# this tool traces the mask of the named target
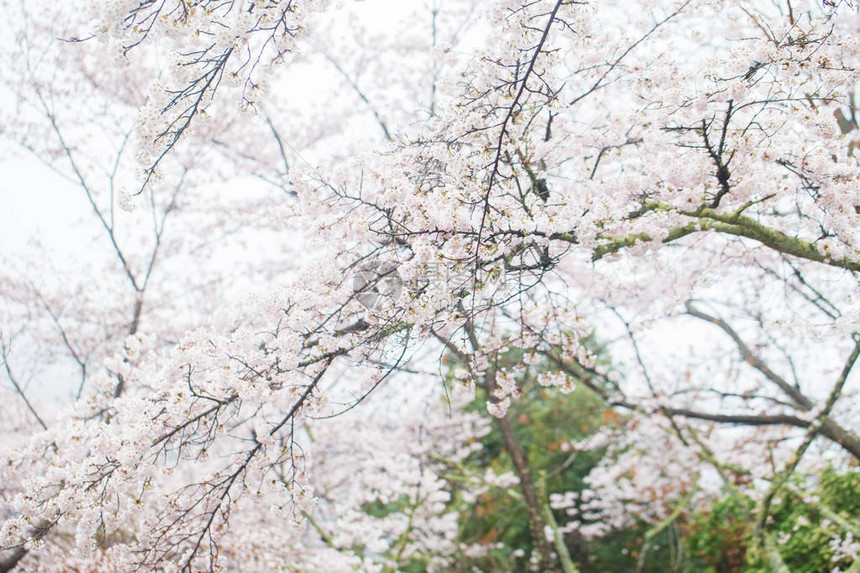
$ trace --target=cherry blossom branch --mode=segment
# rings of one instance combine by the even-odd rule
[[[43,429],[47,430],[47,426],[41,417],[37,412],[27,397],[23,389],[12,372],[9,362],[9,354],[10,350],[5,340],[0,337],[0,358],[2,358],[4,370],[13,387],[28,409]]]
[[[754,354],[733,328],[725,320],[705,313],[694,306],[689,300],[686,304],[686,314],[717,326],[730,337],[737,347],[744,361],[752,366],[778,387],[803,411],[809,411],[813,406],[813,402],[800,391],[782,377],[777,374],[760,358]]]
[[[364,103],[373,116],[375,120],[383,132],[384,136],[387,141],[393,141],[393,138],[388,128],[386,123],[382,118],[376,108],[354,80],[340,65],[334,58],[327,53],[324,53],[326,60],[330,62],[343,77],[353,90]]]
[[[203,61],[208,69],[200,76],[181,89],[165,92],[173,97],[168,103],[160,109],[160,114],[166,114],[186,101],[190,101],[170,123],[154,137],[152,144],[162,146],[160,151],[144,170],[144,178],[135,195],[141,194],[155,175],[161,163],[177,144],[182,136],[205,107],[207,102],[212,100],[223,76],[228,61],[233,53],[234,48],[228,48],[216,57],[203,58],[214,45],[197,54],[192,64],[196,65]]]
[[[482,214],[478,228],[475,251],[475,257],[476,261],[480,260],[479,256],[482,245],[482,238],[490,211],[490,201],[496,178],[499,173],[499,168],[502,157],[502,148],[507,137],[508,123],[514,120],[516,109],[525,90],[538,58],[541,54],[551,28],[556,19],[557,12],[565,2],[564,0],[557,0],[550,14],[541,36],[527,65],[518,89],[512,101],[506,108],[505,114],[501,122],[499,135],[497,139],[489,174],[489,179],[484,193]],[[477,267],[474,274],[474,281],[477,285]]]
[[[678,210],[668,205],[651,201],[647,201],[643,211],[654,211],[675,212],[697,220],[685,225],[677,225],[669,228],[666,237],[660,242],[667,244],[694,233],[713,230],[720,233],[752,239],[780,253],[847,270],[853,272],[860,272],[860,262],[847,258],[834,258],[820,252],[814,244],[764,225],[753,219],[741,214],[740,210],[729,214],[719,212],[709,207],[701,207],[693,211]],[[594,249],[592,259],[597,260],[638,243],[653,241],[652,237],[646,232],[633,235],[621,237],[607,237]],[[556,234],[554,238],[571,242],[577,242],[574,234]]]
[[[93,190],[78,165],[77,161],[72,153],[71,148],[67,143],[53,113],[42,95],[41,91],[37,89],[36,94],[44,112],[61,146],[63,154],[66,158],[80,186],[84,190],[86,198],[102,227],[105,231],[128,279],[135,291],[140,291],[139,286],[123,251],[118,244],[112,224],[108,222],[103,213],[96,203]]]
[[[661,412],[671,420],[672,416],[677,416],[732,425],[747,426],[787,425],[802,428],[809,428],[813,422],[805,417],[789,414],[715,414],[667,405],[662,405],[656,410]],[[619,396],[612,395],[594,381],[598,380],[608,382],[604,376],[593,369],[566,361],[549,349],[539,352],[551,361],[554,366],[569,374],[605,401],[609,405],[649,414],[642,407]],[[831,440],[856,458],[860,460],[860,438],[831,419],[826,419],[822,425],[821,434]],[[812,411],[812,402],[808,408],[798,407],[803,412]]]
[[[146,136],[150,145],[161,146],[160,151],[154,148],[155,156],[144,170],[144,177],[137,194],[142,193],[156,173],[161,163],[196,119],[213,100],[225,72],[236,78],[245,77],[243,99],[249,106],[256,103],[248,92],[260,89],[253,74],[266,56],[272,62],[279,62],[293,47],[291,42],[283,42],[285,38],[292,39],[302,27],[298,22],[291,22],[289,17],[297,12],[298,3],[293,0],[278,3],[245,5],[211,0],[186,4],[185,0],[175,0],[175,4],[168,6],[168,0],[141,0],[137,6],[130,7],[117,26],[121,35],[130,36],[130,40],[123,45],[123,54],[127,53],[144,42],[158,25],[177,28],[194,27],[198,42],[197,47],[183,48],[177,53],[179,70],[186,72],[200,70],[199,76],[190,79],[182,78],[182,86],[162,92],[170,99],[156,112],[168,118],[167,126],[152,137]],[[242,60],[236,62],[235,69],[228,72],[227,64],[241,56]],[[237,22],[230,21],[231,13]],[[232,29],[240,21],[238,29]]]
[[[707,152],[717,169],[715,175],[718,181],[719,189],[710,204],[710,208],[715,209],[719,206],[721,199],[731,191],[731,185],[729,180],[731,175],[729,168],[731,162],[734,157],[734,150],[730,153],[728,159],[724,159],[724,155],[726,150],[726,137],[730,121],[732,117],[733,106],[734,102],[730,99],[728,102],[727,109],[722,124],[719,143],[716,147],[710,142],[708,133],[713,121],[709,122],[703,119],[701,132]]]
[[[568,105],[573,106],[594,93],[601,87],[615,68],[619,66],[624,59],[651,36],[659,29],[671,20],[676,17],[689,5],[691,0],[687,0],[665,18],[657,22],[643,35],[624,49],[622,53],[609,64],[605,72],[589,87],[582,93],[571,100]]]
[[[782,490],[792,495],[798,501],[809,506],[819,513],[825,518],[835,523],[845,531],[850,533],[856,538],[860,538],[860,523],[852,519],[848,519],[834,509],[813,496],[805,495],[790,484],[788,482]]]
[[[62,342],[78,366],[81,372],[81,378],[76,395],[76,399],[80,398],[86,380],[87,364],[86,360],[80,356],[79,352],[74,347],[65,328],[60,322],[59,318],[41,292],[32,281],[27,280],[30,288],[40,302],[59,332]]]
[[[283,138],[270,117],[265,113],[261,113],[262,117],[272,133],[275,139],[283,165],[283,175],[286,176],[290,171],[290,164],[286,152]],[[296,193],[293,192],[288,194],[294,195]]]
[[[204,537],[208,535],[211,541],[211,528],[214,518],[224,502],[230,495],[230,491],[239,475],[246,471],[250,463],[264,446],[260,441],[248,452],[243,463],[231,474],[223,485],[223,492],[217,497],[216,507],[212,509],[209,517],[204,527],[199,533],[191,552],[187,554],[181,570],[185,572],[192,573],[193,560],[197,553]],[[325,368],[312,381],[283,418],[269,432],[269,436],[274,436],[289,422],[293,420],[299,409],[304,406],[306,400],[315,390],[325,372]],[[214,567],[214,562],[210,554],[210,565]]]
[[[814,422],[795,415],[787,414],[717,414],[702,412],[684,408],[667,407],[666,412],[670,415],[731,425],[746,426],[760,426],[785,425],[800,428],[810,428]],[[860,461],[860,440],[848,430],[836,424],[831,420],[826,420],[822,426],[820,433],[842,448]]]

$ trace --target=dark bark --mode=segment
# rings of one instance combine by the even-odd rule
[[[788,414],[761,415],[727,414],[713,414],[678,408],[666,408],[666,414],[727,424],[754,426],[775,425],[788,425],[800,428],[808,428],[813,422]],[[836,443],[860,461],[860,438],[828,418],[823,424],[819,433]]]
[[[505,450],[511,458],[515,472],[519,480],[519,487],[525,501],[530,531],[534,549],[538,559],[538,569],[543,572],[553,572],[557,571],[555,560],[552,555],[552,547],[546,537],[546,530],[547,524],[542,515],[542,507],[543,501],[539,496],[533,473],[529,464],[526,450],[517,437],[510,416],[506,416],[494,419],[496,425],[500,432]],[[496,388],[495,375],[495,370],[491,368],[486,374],[486,388],[490,401]]]
[[[18,547],[13,549],[12,549],[6,557],[0,558],[0,573],[7,573],[13,570],[17,565],[27,554],[27,550],[22,547]]]

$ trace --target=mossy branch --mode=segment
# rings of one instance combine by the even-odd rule
[[[692,483],[689,490],[674,509],[671,514],[654,527],[648,530],[645,534],[645,538],[649,540],[660,534],[664,529],[670,525],[684,512],[691,502],[696,492],[699,476],[697,473]]]
[[[780,253],[860,273],[860,261],[849,258],[834,258],[824,250],[820,250],[814,243],[792,236],[763,224],[755,219],[743,214],[744,207],[732,213],[722,213],[715,209],[703,206],[691,211],[681,211],[663,203],[647,201],[635,215],[640,216],[652,211],[675,212],[696,220],[688,224],[671,227],[667,235],[661,242],[667,244],[693,233],[703,231],[710,231],[752,239]],[[646,232],[620,237],[602,237],[602,242],[593,252],[592,259],[596,261],[608,255],[639,243],[649,242],[654,239]]]
[[[542,511],[544,519],[553,533],[553,540],[556,551],[563,573],[580,573],[572,559],[564,540],[563,534],[560,532],[558,524],[553,514],[546,495],[546,472],[541,471],[537,483],[538,491],[542,506]]]

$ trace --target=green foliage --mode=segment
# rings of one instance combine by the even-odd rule
[[[813,489],[813,493],[806,496],[806,502],[798,496],[784,494],[773,507],[772,514],[774,522],[771,529],[777,535],[779,551],[788,568],[794,573],[828,573],[837,567],[844,571],[852,562],[848,560],[834,560],[835,553],[830,544],[831,540],[846,534],[845,528],[835,522],[833,518],[852,522],[860,530],[860,473],[855,471],[842,474],[828,468],[818,476],[818,487]],[[747,570],[751,572],[766,571],[758,563],[751,563]],[[796,484],[803,492],[802,484]]]
[[[546,494],[580,491],[586,488],[584,479],[606,453],[602,451],[570,451],[567,444],[584,440],[606,425],[622,428],[626,419],[606,406],[602,399],[583,385],[577,385],[573,393],[565,394],[557,389],[541,387],[536,381],[539,373],[552,367],[544,361],[529,367],[523,364],[521,352],[515,350],[507,353],[499,362],[500,367],[518,368],[517,382],[523,396],[512,404],[508,416],[512,420],[517,438],[527,451],[529,464],[535,476],[539,476]],[[486,572],[526,571],[532,545],[526,508],[518,486],[505,488],[491,487],[473,501],[464,499],[454,486],[452,497],[460,515],[460,541],[465,544],[486,547],[486,555],[474,557],[463,556],[460,565],[465,572],[475,566]],[[569,552],[582,571],[634,571],[647,526],[642,524],[622,532],[617,532],[596,542],[587,542],[575,533],[567,535],[565,539]],[[499,475],[514,471],[513,464],[505,451],[500,431],[495,427],[481,439],[481,448],[456,469],[459,475],[451,484],[464,481],[469,476],[482,476],[488,469]],[[668,531],[656,539],[645,572],[667,571],[668,547],[672,545]],[[486,415],[486,393],[479,388],[468,409]],[[563,513],[556,512],[555,517],[561,526],[567,519]]]
[[[410,501],[406,495],[401,495],[397,500],[390,502],[384,502],[378,499],[371,502],[368,502],[362,505],[362,511],[376,518],[384,518],[395,513],[403,513],[410,506]]]
[[[819,493],[822,503],[832,508],[836,508],[847,517],[860,518],[860,471],[854,469],[843,474],[836,472],[831,467],[821,473]]]
[[[740,570],[744,563],[749,533],[749,524],[740,501],[731,496],[727,496],[700,509],[693,514],[683,528],[688,549],[690,563],[687,570],[705,573],[728,573]],[[754,504],[749,498],[744,498],[743,502],[748,513],[753,510]]]
[[[536,475],[544,475],[547,493],[584,489],[583,479],[600,459],[601,452],[565,452],[564,444],[568,441],[582,440],[596,430],[604,421],[605,408],[588,390],[578,389],[568,395],[561,395],[558,391],[542,388],[527,380],[523,386],[528,395],[514,404],[508,414],[513,419],[517,438],[526,446],[530,465]],[[464,543],[470,544],[477,543],[490,546],[489,554],[473,563],[485,571],[503,571],[522,570],[532,549],[526,508],[516,485],[506,489],[491,488],[480,496],[474,504],[465,503],[461,511],[461,536]],[[494,427],[491,432],[481,440],[483,448],[465,462],[480,476],[488,469],[499,475],[514,471],[511,461],[504,451],[501,435]],[[479,395],[471,407],[486,409],[485,396]]]
[[[769,573],[769,567],[754,553],[750,517],[756,513],[754,499],[727,492],[722,498],[689,506],[655,535],[652,524],[642,522],[590,542],[573,532],[565,535],[565,544],[573,562],[584,572],[592,573],[639,571],[643,573],[687,572],[692,573]],[[569,395],[537,384],[538,374],[552,367],[546,362],[525,366],[521,352],[514,349],[498,360],[498,368],[514,369],[522,396],[513,402],[508,412],[516,437],[526,450],[530,467],[546,499],[553,493],[580,492],[586,488],[585,478],[607,453],[603,450],[571,451],[570,442],[581,442],[602,428],[623,431],[627,420],[582,383]],[[533,548],[526,505],[518,485],[503,487],[483,483],[488,469],[498,476],[515,471],[499,430],[494,424],[490,432],[480,439],[481,447],[461,462],[436,460],[449,466],[447,475],[451,494],[450,509],[459,514],[459,544],[463,548],[451,573],[479,570],[494,573],[528,570]],[[852,563],[837,559],[830,541],[860,526],[860,472],[841,473],[828,468],[810,483],[793,482],[792,489],[806,493],[804,498],[784,490],[774,502],[767,528],[791,573],[829,573],[838,567],[844,572]],[[467,409],[486,416],[487,394],[480,387]],[[402,499],[391,504],[370,505],[364,509],[376,515],[402,510]],[[408,573],[423,571],[424,564],[418,560],[399,569]],[[562,526],[569,518],[562,512],[553,512],[557,522]],[[483,485],[482,492],[474,497],[475,487]],[[458,365],[448,362],[452,371]]]
[[[777,548],[788,569],[794,573],[829,573],[837,567],[844,572],[851,564],[850,559],[834,560],[835,553],[830,540],[847,535],[846,527],[860,528],[860,473],[853,471],[842,473],[828,468],[818,476],[816,484],[793,483],[797,490],[810,492],[802,497],[785,491],[775,500],[768,523],[768,530],[774,534]],[[739,571],[743,573],[769,573],[770,569],[762,556],[746,551],[751,545],[751,529],[738,500],[729,495],[697,510],[685,526],[685,535],[691,558],[688,570],[692,572],[718,573]],[[749,513],[754,512],[754,503],[750,497],[744,497],[742,501]]]

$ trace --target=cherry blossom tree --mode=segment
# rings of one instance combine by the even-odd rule
[[[641,553],[644,567],[652,538],[716,486],[750,499],[751,555],[775,571],[787,571],[770,514],[801,476],[813,475],[826,465],[851,472],[860,458],[854,365],[860,353],[856,283],[860,202],[855,86],[858,78],[860,15],[850,2],[676,0],[653,3],[520,0],[390,3],[154,1],[129,0],[87,6],[2,3],[16,46],[3,73],[20,111],[4,135],[73,182],[89,206],[105,257],[102,285],[49,284],[30,260],[3,279],[3,365],[20,411],[3,427],[10,435],[1,542],[4,570],[402,570],[416,561],[429,570],[450,570],[461,547],[446,474],[493,425],[512,464],[512,475],[476,477],[471,487],[516,487],[526,507],[534,571],[576,571],[565,537],[597,538],[640,519],[652,525]],[[609,424],[571,450],[607,449],[581,491],[549,494],[517,432],[517,405],[532,383],[559,393],[583,387],[625,424]],[[27,394],[16,364],[39,364],[40,353],[65,362],[76,400],[68,409],[43,416]],[[854,524],[842,518],[841,564],[857,553]],[[488,398],[481,416],[465,408],[477,391]],[[240,239],[250,251],[224,262]]]

